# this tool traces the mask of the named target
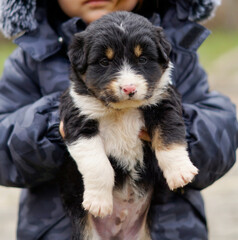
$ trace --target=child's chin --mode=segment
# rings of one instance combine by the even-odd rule
[[[97,9],[89,10],[91,11],[86,14],[85,13],[82,19],[84,20],[84,23],[85,21],[88,25],[89,24],[97,20],[103,16],[111,12],[104,9],[96,8]]]

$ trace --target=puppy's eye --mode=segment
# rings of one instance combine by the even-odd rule
[[[100,60],[99,63],[101,66],[105,67],[109,66],[109,60],[105,58],[104,58]]]
[[[138,61],[140,64],[144,64],[147,63],[147,58],[143,56],[139,57]]]

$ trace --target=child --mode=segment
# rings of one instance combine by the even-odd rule
[[[210,92],[205,72],[198,63],[196,51],[208,34],[207,30],[195,22],[207,18],[210,14],[218,1],[212,0],[205,1],[169,0],[152,1],[126,0],[88,0],[53,0],[25,1],[2,0],[0,7],[0,21],[1,27],[6,36],[18,35],[24,29],[24,34],[14,40],[19,46],[6,62],[2,78],[0,82],[0,181],[1,185],[20,187],[24,188],[21,195],[17,236],[19,240],[44,239],[70,240],[71,230],[70,222],[63,210],[55,177],[59,168],[63,164],[65,148],[58,130],[59,126],[58,108],[60,95],[69,86],[69,61],[66,53],[68,45],[73,34],[84,29],[86,25],[107,13],[118,10],[134,11],[150,19],[153,24],[162,26],[173,48],[170,58],[174,64],[173,83],[182,95],[184,114],[184,119],[187,129],[187,138],[190,156],[193,163],[199,169],[199,173],[195,180],[185,188],[174,192],[166,191],[162,194],[155,191],[151,208],[151,230],[153,239],[172,239],[176,240],[207,239],[207,229],[203,203],[199,190],[208,186],[227,172],[234,163],[238,137],[238,127],[234,105],[230,103],[229,99],[215,92]],[[145,133],[141,138],[147,138]]]

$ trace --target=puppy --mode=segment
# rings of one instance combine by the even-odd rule
[[[66,210],[72,221],[73,227],[73,234],[72,239],[93,240],[125,239],[136,240],[151,239],[147,220],[147,216],[159,167],[171,190],[181,187],[192,181],[198,170],[191,162],[186,149],[185,130],[180,99],[174,88],[170,85],[172,65],[169,60],[170,45],[165,38],[161,28],[153,26],[147,19],[136,14],[125,12],[115,12],[104,16],[89,25],[85,31],[75,35],[69,51],[69,58],[71,62],[71,87],[63,94],[60,110],[60,117],[64,124],[65,140],[69,155],[64,167],[60,174],[60,180],[62,199]],[[143,142],[139,137],[140,130],[145,127],[151,139],[151,143]]]

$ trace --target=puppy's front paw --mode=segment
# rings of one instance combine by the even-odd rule
[[[186,146],[182,145],[175,145],[171,146],[166,150],[161,151],[157,150],[156,152],[156,156],[158,160],[159,165],[170,189],[173,190],[177,188],[185,186],[187,184],[193,180],[194,176],[198,174],[198,170],[192,163],[189,158],[188,153],[186,149]]]
[[[173,190],[177,188],[182,187],[189,183],[193,180],[194,176],[198,174],[198,170],[191,162],[189,158],[186,159],[178,164],[174,164],[176,165],[172,168],[164,170],[164,176],[170,189]]]
[[[113,199],[112,194],[111,192],[99,191],[85,191],[84,196],[84,200],[82,204],[85,210],[87,210],[95,217],[100,217],[102,218],[112,214],[113,208]]]

